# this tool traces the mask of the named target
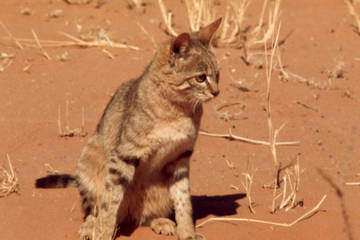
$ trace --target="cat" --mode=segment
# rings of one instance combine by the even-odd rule
[[[206,239],[203,235],[195,232],[192,216],[192,209],[189,182],[189,161],[198,133],[202,111],[202,103],[211,100],[219,94],[219,68],[215,55],[211,50],[211,40],[221,22],[221,18],[194,33],[183,33],[161,44],[158,49],[153,60],[140,78],[122,84],[116,92],[106,107],[94,134],[88,141],[80,156],[75,174],[56,174],[37,179],[35,184],[36,188],[49,188],[78,187],[80,194],[84,220],[79,230],[80,240],[113,240],[124,225],[132,226],[149,225],[157,234],[176,235],[180,240],[191,239]],[[168,217],[173,213],[175,214],[175,222]]]

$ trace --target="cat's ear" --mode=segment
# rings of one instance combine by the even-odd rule
[[[221,23],[222,19],[223,18],[220,18],[218,19],[212,23],[201,29],[200,28],[199,34],[199,38],[202,43],[207,47],[208,47],[211,41],[214,34],[219,27]]]
[[[191,46],[191,42],[190,35],[187,33],[183,33],[179,35],[174,39],[172,40],[171,45],[171,53],[175,55],[178,55],[183,57],[188,53]]]

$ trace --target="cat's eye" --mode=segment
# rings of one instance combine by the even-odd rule
[[[207,77],[207,75],[203,74],[201,75],[200,75],[195,78],[197,82],[201,83],[206,81]]]

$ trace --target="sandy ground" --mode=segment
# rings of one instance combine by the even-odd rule
[[[199,137],[191,163],[191,184],[197,225],[210,217],[234,217],[258,219],[284,223],[290,222],[313,208],[326,193],[327,197],[317,214],[288,228],[257,223],[241,222],[210,222],[197,230],[210,240],[217,239],[231,240],[240,239],[360,239],[359,187],[343,184],[347,182],[360,182],[359,117],[360,36],[353,31],[353,20],[342,1],[326,0],[308,0],[298,1],[284,0],[281,5],[281,38],[286,40],[282,47],[282,59],[287,71],[303,77],[310,85],[292,77],[286,81],[281,81],[278,70],[273,73],[271,92],[272,115],[275,128],[287,123],[278,136],[279,141],[301,141],[300,146],[278,146],[277,151],[279,160],[284,167],[298,157],[300,168],[300,185],[296,199],[304,204],[288,211],[280,210],[270,214],[273,193],[271,189],[264,189],[262,185],[271,183],[273,178],[273,162],[269,147],[205,136]],[[42,190],[34,189],[34,180],[52,171],[73,172],[79,155],[88,137],[92,134],[106,104],[118,86],[129,79],[139,76],[152,58],[154,51],[153,44],[148,35],[141,31],[137,23],[141,24],[158,43],[167,38],[157,1],[148,1],[144,12],[129,9],[124,1],[107,1],[97,9],[94,3],[87,5],[69,5],[61,0],[45,0],[29,1],[12,0],[0,2],[0,19],[16,38],[33,39],[32,28],[41,40],[69,40],[58,32],[64,32],[76,36],[91,29],[102,28],[109,32],[112,40],[140,47],[140,51],[107,47],[114,60],[100,48],[61,47],[45,49],[51,60],[47,59],[39,49],[26,47],[22,50],[16,47],[4,30],[0,29],[0,52],[15,55],[13,61],[0,75],[0,163],[7,166],[6,153],[10,157],[19,180],[19,192],[0,199],[0,238],[5,240],[30,239],[77,239],[77,232],[82,219],[78,193],[76,189]],[[265,70],[256,68],[256,63],[248,66],[241,60],[242,50],[217,47],[216,52],[221,65],[220,96],[206,105],[201,129],[217,133],[227,133],[230,128],[235,135],[267,141],[268,133],[265,106],[266,79]],[[184,2],[166,0],[165,4],[174,12],[175,29],[179,32],[189,30]],[[86,137],[58,137],[58,115],[59,105],[61,109],[61,123],[73,129],[81,126],[83,106],[85,110],[85,131],[89,133]],[[241,184],[244,180],[242,173],[247,172],[247,162],[255,169],[251,194],[256,214],[250,213],[245,190]],[[176,239],[156,235],[147,227],[141,227],[129,236],[120,236],[119,239]],[[261,1],[254,1],[247,14],[246,25],[254,26],[261,10]],[[326,89],[320,89],[314,85],[327,84],[338,65],[342,73],[332,78]],[[240,81],[249,91],[239,90],[235,85]],[[48,15],[56,9],[63,11],[55,18]],[[64,115],[67,102],[69,106],[68,124]],[[218,109],[228,103],[238,103],[234,106]],[[226,1],[219,1],[222,9]]]

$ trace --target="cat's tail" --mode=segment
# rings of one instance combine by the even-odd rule
[[[75,175],[67,174],[56,174],[52,175],[49,175],[45,177],[37,179],[35,183],[35,187],[38,188],[61,188],[74,187],[78,187],[79,185],[77,178]]]

